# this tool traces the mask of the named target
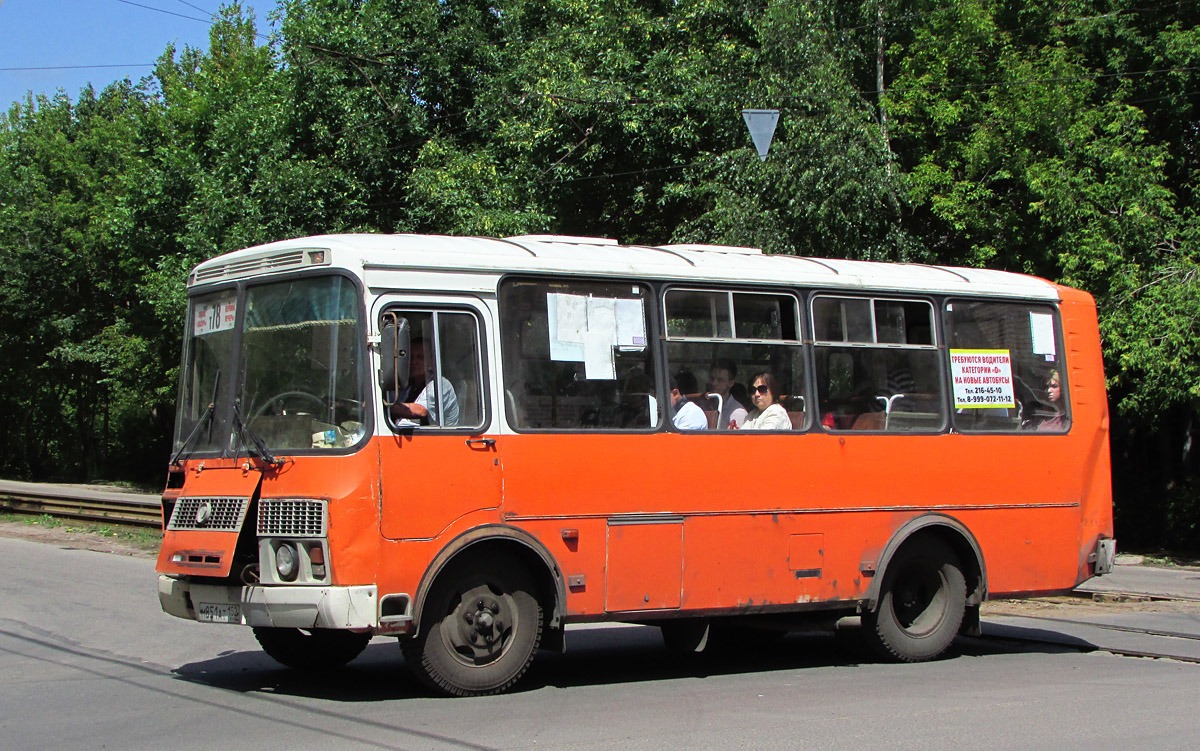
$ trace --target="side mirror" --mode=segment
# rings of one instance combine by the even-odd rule
[[[380,351],[381,355],[381,367],[379,379],[380,388],[386,392],[391,392],[396,399],[408,388],[410,367],[410,328],[408,320],[393,313],[387,313],[384,317],[381,333]]]

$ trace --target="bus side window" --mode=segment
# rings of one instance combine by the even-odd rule
[[[510,279],[501,284],[499,304],[504,403],[508,424],[519,430],[649,430],[660,424],[661,403],[655,392],[655,370],[649,342],[647,301],[650,289],[636,283],[598,282],[583,280],[532,280]]]
[[[816,296],[812,302],[815,343],[816,381],[821,424],[825,429],[894,432],[935,432],[944,429],[945,415],[941,367],[934,337],[933,306],[927,301],[824,296]]]
[[[805,401],[807,377],[800,335],[799,303],[794,295],[776,292],[682,289],[667,289],[663,299],[667,336],[667,361],[670,374],[686,374],[683,383],[695,383],[682,394],[706,413],[708,430],[729,430],[744,425],[755,409],[749,390],[756,375],[770,373],[779,391],[774,396],[787,413],[788,422],[777,424],[777,429],[804,430],[809,422]],[[683,431],[705,433],[685,425]]]
[[[421,428],[473,429],[483,427],[485,420],[485,405],[482,392],[479,322],[473,314],[460,311],[390,311],[408,320],[410,328],[409,384],[403,394],[384,393],[385,402],[393,402],[388,415],[390,424],[395,428]]]
[[[953,300],[946,303],[944,321],[949,349],[955,429],[965,432],[986,432],[1028,430],[1047,432],[1064,432],[1071,427],[1064,362],[1059,353],[1057,312],[1050,306],[1028,303],[1006,303]],[[976,384],[974,367],[978,358],[985,358],[993,372],[993,380],[986,384]]]

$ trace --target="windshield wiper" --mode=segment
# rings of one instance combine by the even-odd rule
[[[282,466],[285,462],[270,452],[265,443],[250,427],[243,422],[240,412],[240,399],[236,399],[233,406],[233,416],[235,432],[248,454],[252,455],[255,451],[263,462],[269,466],[276,469]]]
[[[183,459],[189,453],[188,448],[198,435],[202,427],[210,426],[214,412],[220,375],[219,368],[214,375],[212,394],[212,399],[204,410],[191,431],[169,462],[170,466],[180,467]]]

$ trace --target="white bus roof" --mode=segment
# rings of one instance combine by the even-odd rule
[[[363,275],[369,287],[406,287],[403,275],[418,272],[437,275],[472,274],[498,278],[502,274],[547,274],[654,280],[663,279],[681,283],[711,284],[717,282],[891,292],[963,294],[1059,300],[1058,288],[1048,281],[1031,276],[983,269],[764,254],[756,248],[704,245],[623,246],[611,239],[541,235],[499,238],[416,235],[355,234],[314,236],[277,242],[228,253],[199,264],[189,279],[190,286],[321,265],[347,268]],[[481,280],[476,278],[467,287],[478,290]],[[494,289],[495,279],[486,282]]]

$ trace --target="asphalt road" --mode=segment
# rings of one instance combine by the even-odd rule
[[[248,628],[182,622],[158,611],[152,561],[0,537],[0,726],[0,747],[7,749],[444,749],[822,749],[997,749],[1194,748],[1200,721],[1194,706],[1200,687],[1200,665],[1173,660],[1134,658],[1012,639],[960,639],[947,659],[920,665],[875,664],[849,640],[795,635],[768,649],[751,649],[717,658],[686,659],[666,653],[655,629],[632,627],[587,628],[569,631],[567,655],[543,655],[518,694],[466,700],[428,698],[406,672],[393,641],[379,638],[346,671],[326,677],[302,677],[279,667],[259,652]],[[1029,637],[1035,629],[1010,624],[1016,637]]]

